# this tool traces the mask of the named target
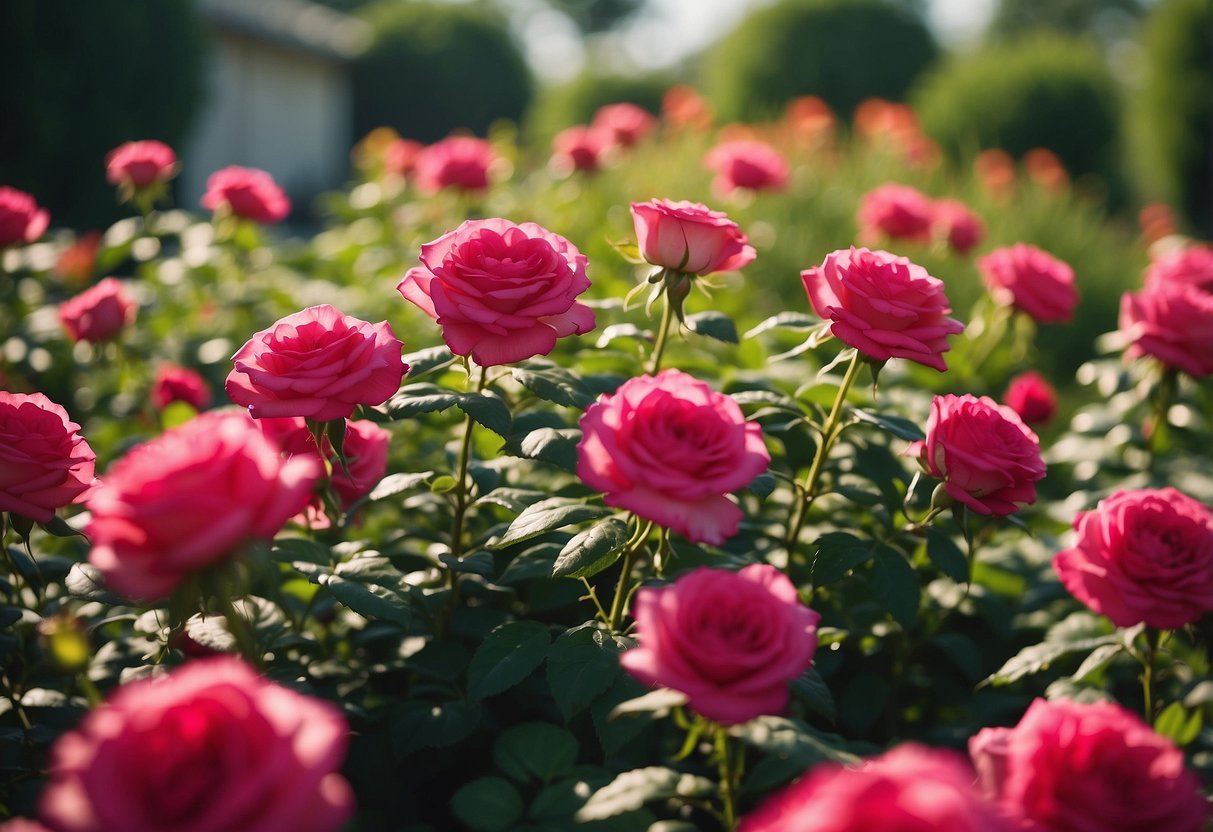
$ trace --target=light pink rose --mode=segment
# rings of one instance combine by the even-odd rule
[[[1018,414],[1026,424],[1045,424],[1052,420],[1058,408],[1058,395],[1055,389],[1044,376],[1034,371],[1029,371],[1019,375],[1012,379],[1003,397],[1004,403]]]
[[[685,373],[670,368],[654,376],[641,376],[627,381],[612,396],[600,398],[581,418],[582,439],[578,447],[577,474],[587,485],[604,493],[605,504],[624,508],[677,532],[693,542],[720,543],[735,534],[743,512],[726,495],[745,486],[766,469],[770,461],[759,425],[747,422],[735,401]]]
[[[594,311],[574,299],[591,285],[586,273],[587,260],[570,241],[531,222],[518,225],[503,219],[467,220],[457,229],[421,247],[420,259],[423,265],[409,270],[397,288],[401,295],[438,321],[445,341],[455,355],[470,355],[481,367],[507,364],[552,351],[558,337],[589,332],[595,325]]]
[[[631,204],[631,212],[640,250],[645,260],[653,265],[690,274],[703,275],[715,272],[740,269],[754,260],[757,254],[739,227],[722,212],[712,210],[699,203],[654,199],[647,202]]]
[[[637,105],[627,102],[621,102],[600,107],[591,122],[591,127],[603,129],[608,133],[612,144],[622,147],[632,147],[654,130],[657,124],[656,117]]]
[[[1147,354],[1156,358],[1165,365],[1182,371],[1196,378],[1202,378],[1213,374],[1213,294],[1195,286],[1177,281],[1156,281],[1152,285],[1138,292],[1123,294],[1120,307],[1119,328],[1129,343],[1125,356],[1132,358]]]
[[[212,410],[132,450],[111,467],[99,486],[90,493],[87,503],[93,515],[86,532],[93,545],[88,559],[104,573],[107,585],[128,597],[149,600],[167,598],[184,578],[229,557],[250,539],[269,540],[308,503],[322,471],[317,460],[303,455],[283,461],[276,446],[265,438],[245,413]]]
[[[150,396],[153,406],[161,411],[174,401],[184,402],[197,410],[202,410],[211,403],[211,392],[204,378],[193,370],[173,364],[161,364],[157,370]]]
[[[1147,267],[1144,277],[1145,288],[1153,288],[1166,284],[1184,284],[1193,286],[1205,292],[1213,293],[1213,248],[1206,246],[1192,246],[1165,253],[1157,258]]]
[[[859,768],[847,768],[830,762],[817,765],[804,778],[781,790],[740,821],[739,832],[941,832],[1011,832],[1013,826],[1000,817],[995,807],[983,799],[973,787],[973,774],[963,757],[955,752],[906,743],[867,761]]]
[[[716,173],[713,186],[718,192],[727,195],[738,189],[753,191],[779,191],[786,188],[789,177],[788,163],[780,152],[767,143],[753,140],[735,140],[721,143],[708,152],[704,159],[705,166]]]
[[[819,614],[803,605],[791,580],[768,564],[751,564],[738,572],[702,567],[681,576],[672,585],[639,589],[633,607],[639,645],[620,656],[623,668],[647,685],[667,687],[687,694],[689,707],[706,718],[725,725],[740,724],[761,715],[783,713],[789,698],[789,682],[808,670],[816,649]]]
[[[1124,628],[1141,623],[1164,629],[1184,627],[1213,609],[1213,510],[1172,488],[1119,491],[1100,502],[1095,510],[1081,513],[1075,520],[1076,538],[1073,546],[1057,554],[1052,565],[1068,590],[1083,603]]]
[[[140,189],[171,180],[179,170],[176,154],[167,144],[156,140],[144,140],[124,143],[110,152],[106,159],[106,180],[113,185],[124,185],[133,189]]]
[[[58,315],[62,325],[72,340],[90,343],[97,343],[112,339],[135,320],[139,304],[126,292],[121,282],[112,277],[108,277],[60,305]]]
[[[7,186],[0,186],[0,249],[14,244],[34,242],[44,234],[49,224],[49,215],[47,211],[38,207],[33,197],[27,193]]]
[[[291,209],[291,202],[269,173],[262,170],[237,166],[229,166],[211,174],[207,181],[207,190],[201,201],[202,206],[212,211],[227,210],[233,215],[264,224],[278,223],[287,217]]]
[[[552,141],[553,151],[551,162],[554,168],[563,172],[579,171],[592,172],[600,169],[604,158],[612,145],[611,134],[605,129],[580,125],[567,128],[556,134]]]
[[[1079,299],[1072,267],[1041,249],[1025,243],[1018,243],[1011,246],[997,249],[976,260],[984,282],[994,299],[1001,305],[1014,307],[1022,311],[1039,323],[1065,322],[1071,320]]]
[[[960,254],[966,254],[981,242],[985,235],[985,228],[980,218],[970,210],[966,203],[953,199],[936,200],[931,206],[932,220],[931,225],[933,235],[946,241],[953,250]]]
[[[233,356],[234,368],[226,379],[226,390],[233,403],[248,407],[253,418],[301,416],[320,422],[348,418],[359,404],[378,406],[396,393],[408,368],[401,359],[402,345],[386,321],[373,324],[345,315],[328,304],[310,307],[279,320],[272,327],[254,334]]]
[[[332,465],[332,485],[345,509],[370,492],[383,477],[387,468],[390,433],[373,422],[366,420],[347,421],[343,449],[346,464],[344,468],[336,457],[328,437],[324,438],[324,451]],[[257,425],[288,457],[298,454],[307,454],[319,458],[314,438],[301,417],[256,420]],[[313,502],[319,509],[319,498]]]
[[[859,239],[873,244],[883,238],[921,242],[929,242],[934,218],[933,204],[930,198],[911,186],[895,183],[887,183],[868,192],[863,196],[858,213],[859,229]]]
[[[417,157],[415,169],[417,187],[425,194],[435,194],[444,189],[449,188],[470,192],[481,192],[487,190],[489,183],[489,171],[496,164],[498,157],[491,144],[485,139],[462,136],[452,136],[424,148]]]
[[[1036,500],[1036,482],[1043,478],[1046,471],[1036,434],[1026,426],[1015,411],[984,396],[979,398],[967,395],[934,396],[924,440],[912,444],[905,453],[917,458],[925,470],[933,476],[944,480],[947,494],[979,514],[1003,516],[1013,513]]]
[[[1183,753],[1167,739],[1154,732],[1134,714],[1111,702],[1083,704],[1066,700],[1035,700],[1015,728],[986,728],[970,740],[970,752],[980,776],[980,788],[1001,807],[1007,817],[1033,832],[1200,832],[1211,814],[1197,778],[1185,768]]]
[[[24,394],[0,391],[0,512],[10,512],[40,523],[49,522],[57,509],[81,500],[95,483],[95,454],[83,437],[79,435],[80,425],[72,422],[64,409],[40,393]]]
[[[41,818],[59,832],[337,832],[354,812],[353,790],[339,772],[347,747],[349,728],[338,708],[264,679],[243,662],[229,657],[194,661],[166,675],[132,682],[118,689],[105,704],[90,712],[75,730],[61,737],[51,751],[50,781],[41,799]]]
[[[947,369],[943,353],[949,350],[948,336],[963,331],[963,324],[948,316],[950,309],[943,282],[929,275],[924,268],[884,251],[852,248],[829,253],[820,267],[813,267],[801,273],[802,282],[815,311],[821,317],[832,321],[831,332],[841,340],[875,361],[905,358],[942,372]]]

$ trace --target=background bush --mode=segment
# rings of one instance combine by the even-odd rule
[[[528,114],[527,125],[529,135],[539,141],[549,138],[562,129],[571,125],[588,123],[599,108],[605,105],[620,102],[632,102],[655,114],[661,113],[661,100],[666,90],[677,81],[674,74],[662,72],[631,76],[603,75],[588,71],[566,83],[549,87],[540,92]]]

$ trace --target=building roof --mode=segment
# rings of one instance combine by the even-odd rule
[[[347,60],[357,56],[370,44],[371,28],[362,20],[306,0],[198,0],[198,12],[218,28],[290,48],[341,60]]]

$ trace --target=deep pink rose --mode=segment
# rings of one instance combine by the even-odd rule
[[[90,343],[97,343],[112,339],[135,320],[139,304],[125,291],[122,283],[113,277],[107,277],[95,285],[60,305],[58,312],[60,322],[72,340]]]
[[[269,540],[308,503],[321,471],[318,461],[305,455],[283,461],[278,450],[243,412],[231,410],[208,412],[130,451],[112,467],[86,500],[93,516],[86,532],[93,544],[89,560],[104,573],[107,585],[130,598],[152,600],[168,597],[184,578],[230,556],[251,539]]]
[[[1015,411],[984,396],[979,398],[968,395],[934,396],[924,440],[911,444],[906,453],[917,458],[925,470],[933,476],[944,480],[947,494],[979,514],[1003,516],[1013,513],[1036,500],[1036,482],[1043,478],[1046,471],[1036,434],[1026,426]]]
[[[1213,248],[1205,246],[1191,246],[1166,253],[1158,257],[1147,267],[1144,277],[1144,283],[1147,289],[1166,284],[1184,284],[1193,286],[1206,292],[1213,293]]]
[[[128,142],[112,150],[106,157],[106,176],[109,183],[115,185],[124,185],[133,189],[140,189],[172,179],[179,172],[176,154],[167,144],[154,140]]]
[[[1073,271],[1069,265],[1036,247],[1025,243],[1018,243],[1011,246],[997,249],[978,259],[977,263],[985,284],[993,297],[1000,305],[1013,306],[1040,323],[1064,322],[1071,320],[1078,300]]]
[[[802,281],[815,312],[821,317],[832,321],[831,332],[841,340],[875,361],[905,358],[942,372],[947,369],[943,353],[951,349],[946,337],[963,331],[963,324],[948,316],[950,309],[943,282],[929,275],[924,268],[884,251],[852,248],[829,253],[820,267],[813,267],[801,273]]]
[[[417,187],[425,194],[435,194],[444,189],[449,188],[470,192],[481,192],[487,190],[489,183],[489,171],[497,162],[498,157],[490,143],[484,139],[454,135],[424,148],[417,157],[415,169]]]
[[[761,715],[782,714],[789,700],[789,682],[808,670],[816,649],[819,614],[802,604],[791,580],[768,564],[751,564],[738,572],[702,567],[681,576],[672,585],[639,589],[633,607],[639,645],[620,656],[623,668],[647,685],[668,687],[686,694],[690,708],[707,718],[724,725],[740,724]]]
[[[863,196],[858,213],[859,227],[859,239],[866,242],[876,242],[883,238],[929,242],[934,218],[933,204],[929,197],[911,186],[895,183],[887,183],[868,192]]]
[[[594,172],[600,168],[604,157],[612,145],[610,133],[601,128],[579,125],[564,129],[553,138],[552,144],[553,148],[552,165],[558,170],[568,172],[575,171]]]
[[[21,243],[32,243],[44,234],[49,224],[49,215],[47,211],[38,207],[33,197],[25,192],[6,186],[0,186],[0,248]]]
[[[403,177],[410,176],[415,172],[417,161],[424,149],[424,145],[416,141],[397,137],[388,147],[384,155],[384,166],[387,171]]]
[[[41,818],[59,832],[337,832],[354,812],[353,790],[339,772],[347,747],[349,729],[341,712],[334,706],[266,680],[241,661],[226,657],[192,662],[168,674],[129,683],[116,691],[109,701],[88,714],[77,729],[61,737],[51,751],[50,781],[41,798]]]
[[[932,231],[935,236],[946,241],[953,250],[960,254],[966,254],[981,242],[985,235],[985,228],[980,218],[975,214],[962,201],[951,199],[936,200],[932,205]]]
[[[979,788],[1000,806],[1008,818],[1035,832],[1200,832],[1210,815],[1197,778],[1185,768],[1183,753],[1167,739],[1154,732],[1134,714],[1111,702],[1083,704],[1069,700],[1035,700],[1015,728],[985,728],[970,740],[970,752],[980,776]]]
[[[625,382],[612,396],[604,397],[587,409],[580,422],[583,437],[578,447],[577,474],[588,486],[604,493],[605,504],[627,509],[639,516],[672,529],[692,541],[717,545],[735,534],[743,512],[726,495],[745,486],[766,470],[770,460],[759,425],[747,422],[735,401],[685,373],[670,368],[654,376],[645,375]]]
[[[24,394],[0,391],[0,512],[9,512],[43,523],[49,522],[57,509],[82,499],[95,482],[95,454],[83,437],[79,435],[80,425],[72,422],[64,409],[40,393]]]
[[[1012,379],[1003,397],[1005,404],[1017,413],[1024,422],[1030,424],[1044,424],[1050,421],[1056,413],[1058,405],[1058,395],[1055,389],[1044,376],[1034,371],[1028,371]]]
[[[738,189],[753,191],[779,191],[786,188],[789,177],[788,163],[780,152],[765,142],[750,140],[735,140],[721,143],[707,153],[704,159],[705,166],[717,174],[713,186],[719,193],[728,194]]]
[[[1157,281],[1152,285],[1138,292],[1123,294],[1120,305],[1119,328],[1129,343],[1125,356],[1132,358],[1144,355],[1153,356],[1165,365],[1182,371],[1196,378],[1202,378],[1213,374],[1213,294],[1188,283]]]
[[[343,448],[346,464],[344,468],[337,459],[326,435],[323,449],[332,464],[332,485],[345,509],[370,492],[383,477],[387,468],[390,433],[373,422],[366,420],[352,420],[347,422]],[[314,439],[302,417],[257,420],[257,426],[288,456],[306,454],[319,457]]]
[[[559,337],[588,332],[596,325],[592,309],[574,300],[591,285],[586,273],[587,260],[570,241],[531,222],[518,225],[503,219],[467,220],[457,229],[421,247],[421,266],[410,269],[397,287],[402,296],[436,319],[442,328],[443,338],[454,354],[471,356],[480,366],[495,366],[549,353]]]
[[[656,117],[644,109],[632,103],[623,102],[603,106],[599,108],[592,120],[591,126],[605,130],[608,134],[612,144],[622,147],[630,147],[636,144],[655,129],[657,122]]]
[[[640,250],[645,260],[653,265],[690,274],[703,275],[715,272],[740,269],[754,260],[757,254],[739,227],[722,212],[712,210],[699,203],[654,199],[647,202],[631,204],[631,212]]]
[[[1075,521],[1076,539],[1073,546],[1057,554],[1053,566],[1068,590],[1081,601],[1116,624],[1126,628],[1144,622],[1149,626],[1166,629],[1186,626],[1213,609],[1213,514],[1208,507],[1172,488],[1119,491],[1098,503],[1097,509],[1079,514]]]
[[[204,378],[193,370],[173,364],[163,364],[157,370],[150,396],[153,406],[162,411],[172,402],[180,401],[190,405],[196,410],[202,410],[211,403],[211,392]]]
[[[202,206],[212,211],[227,210],[233,215],[264,224],[272,224],[284,220],[291,211],[291,202],[269,173],[262,170],[237,166],[230,166],[211,174],[207,181],[207,190],[201,201]]]
[[[996,808],[981,797],[973,787],[973,773],[962,756],[954,752],[908,743],[897,747],[852,769],[832,763],[819,764],[800,780],[777,793],[740,821],[739,832],[1011,832],[1012,826],[1000,817]]]
[[[253,418],[299,416],[322,422],[350,417],[358,403],[370,406],[381,404],[398,391],[401,380],[408,368],[401,359],[402,345],[386,321],[373,324],[345,315],[330,305],[318,305],[282,318],[268,329],[256,333],[233,356],[234,368],[226,379],[226,390],[233,403],[248,407]]]

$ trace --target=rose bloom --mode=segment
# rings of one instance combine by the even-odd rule
[[[324,453],[332,462],[332,485],[345,509],[370,492],[386,473],[390,438],[390,433],[369,420],[352,420],[347,422],[343,448],[346,464],[344,468],[338,460],[326,435],[324,442]],[[298,454],[309,454],[319,459],[315,441],[302,417],[257,420],[256,424],[288,457]]]
[[[605,130],[608,134],[613,145],[624,147],[632,147],[656,128],[657,120],[655,116],[635,104],[624,102],[600,107],[591,121],[591,126]]]
[[[402,177],[406,177],[414,173],[419,158],[424,149],[424,145],[417,141],[401,138],[396,138],[388,145],[384,154],[384,170]]]
[[[997,249],[978,259],[977,263],[985,284],[998,303],[1021,310],[1040,324],[1071,321],[1078,299],[1073,270],[1069,265],[1037,247],[1022,242],[1010,246]]]
[[[559,171],[568,172],[574,171],[593,172],[600,169],[604,157],[612,146],[610,134],[603,129],[580,125],[567,128],[558,133],[552,140],[553,152],[551,165]]]
[[[1129,711],[1111,702],[1089,703],[1036,699],[1015,728],[985,728],[970,740],[969,749],[979,775],[979,786],[1020,828],[1043,832],[1200,832],[1210,814],[1197,777],[1186,769],[1182,752]]]
[[[444,189],[451,188],[469,192],[481,192],[487,190],[489,183],[489,172],[498,158],[490,142],[484,139],[454,135],[424,148],[418,155],[415,165],[416,185],[424,194],[435,194]]]
[[[445,342],[456,355],[470,355],[480,366],[496,366],[550,353],[559,337],[588,332],[596,325],[593,310],[574,299],[591,285],[586,273],[587,259],[570,241],[531,222],[518,225],[503,219],[468,220],[453,231],[421,247],[421,266],[410,269],[397,287],[400,294],[438,322]]]
[[[738,189],[753,191],[779,191],[786,188],[789,177],[789,168],[786,160],[775,148],[764,142],[753,140],[735,140],[721,143],[708,152],[704,159],[704,166],[718,174],[712,184],[719,193],[728,194]]]
[[[358,404],[379,405],[396,393],[408,368],[401,359],[402,345],[386,321],[373,324],[345,315],[330,305],[318,305],[282,318],[268,329],[256,333],[233,356],[234,368],[226,379],[226,390],[233,403],[248,407],[253,418],[301,416],[320,422],[348,418]]]
[[[1100,502],[1095,510],[1081,513],[1075,520],[1076,538],[1073,546],[1057,554],[1053,566],[1067,589],[1082,602],[1122,628],[1144,623],[1152,627],[1169,629],[1191,624],[1213,608],[1213,514],[1208,507],[1172,488],[1118,491]]]
[[[678,578],[672,585],[639,589],[633,607],[639,647],[626,651],[619,660],[624,669],[647,685],[668,687],[686,694],[690,709],[722,725],[740,724],[761,715],[783,713],[789,698],[789,682],[808,670],[816,649],[819,614],[802,604],[791,580],[768,564],[752,564],[737,572],[701,567]]]
[[[641,253],[645,260],[653,265],[690,274],[703,275],[715,272],[741,269],[756,258],[756,253],[739,227],[722,212],[712,210],[700,203],[655,199],[642,203],[631,203],[631,214]]]
[[[953,250],[960,254],[966,254],[982,241],[985,235],[985,229],[981,220],[961,201],[952,199],[936,200],[932,206],[932,230],[936,236],[946,241]]]
[[[735,401],[687,374],[669,368],[655,376],[644,375],[625,382],[612,396],[602,398],[588,409],[579,422],[584,436],[578,446],[577,474],[588,486],[604,493],[605,504],[622,508],[673,530],[692,541],[717,545],[736,533],[743,512],[725,495],[746,486],[767,468],[770,460],[759,425],[747,422]]]
[[[58,315],[62,325],[72,340],[90,343],[97,343],[112,339],[135,320],[138,304],[125,290],[122,283],[113,277],[107,277],[94,286],[60,305]]]
[[[1058,406],[1058,395],[1053,386],[1040,374],[1034,371],[1028,371],[1012,379],[1003,397],[1004,403],[1018,414],[1025,423],[1034,424],[1044,424],[1050,421],[1055,414]]]
[[[211,392],[204,378],[193,370],[173,364],[161,364],[157,370],[150,396],[153,406],[162,411],[172,402],[180,401],[190,405],[196,410],[202,410],[211,403]]]
[[[201,201],[202,206],[214,212],[224,208],[235,216],[266,224],[278,223],[286,218],[292,208],[288,198],[269,173],[262,170],[237,166],[229,166],[211,174],[207,181],[207,190]]]
[[[852,248],[829,253],[820,267],[813,267],[801,273],[802,282],[815,312],[822,318],[832,321],[831,333],[872,360],[885,361],[891,358],[905,358],[942,372],[947,369],[943,353],[949,350],[948,336],[963,331],[963,324],[947,315],[951,311],[943,283],[909,260],[884,251]]]
[[[0,186],[0,248],[21,243],[32,243],[44,234],[49,224],[49,215],[47,211],[38,207],[33,197],[25,192],[6,186]]]
[[[0,832],[52,832],[52,830],[33,820],[22,818],[15,818],[10,820],[0,823]]]
[[[40,523],[49,522],[57,509],[81,500],[95,482],[95,454],[83,437],[79,435],[80,425],[71,421],[66,411],[41,393],[23,394],[0,391],[0,512],[10,512]]]
[[[1155,259],[1146,269],[1144,279],[1145,288],[1154,288],[1161,285],[1170,284],[1191,285],[1205,292],[1213,293],[1213,248],[1205,246],[1192,246],[1168,252]]]
[[[252,539],[269,540],[306,505],[321,474],[319,462],[304,455],[283,461],[276,446],[265,438],[246,414],[230,410],[208,412],[130,451],[113,466],[87,499],[92,516],[86,532],[93,545],[88,559],[104,573],[107,585],[130,598],[156,600],[168,597],[184,578],[227,558]]]
[[[133,189],[140,189],[172,179],[178,172],[177,158],[172,148],[162,142],[154,140],[128,142],[112,150],[106,157],[106,180],[113,185],[124,185]]]
[[[662,98],[662,115],[667,124],[675,128],[682,128],[698,130],[705,130],[710,127],[713,119],[712,108],[694,87],[684,84],[676,84],[666,90]]]
[[[905,453],[917,458],[928,473],[945,481],[946,493],[979,514],[1005,516],[1036,500],[1036,482],[1043,478],[1046,471],[1036,434],[1026,426],[1015,411],[984,396],[979,398],[967,395],[934,396],[924,439],[911,445]]]
[[[1012,826],[1000,817],[995,807],[983,799],[973,788],[973,773],[962,755],[907,742],[853,769],[832,763],[820,763],[804,777],[766,800],[758,809],[741,819],[739,832],[942,832],[1011,832]]]
[[[1125,355],[1130,358],[1151,355],[1167,366],[1184,372],[1196,378],[1202,378],[1213,374],[1213,294],[1188,283],[1155,281],[1154,285],[1135,293],[1125,293],[1120,302],[1119,329],[1129,342]]]
[[[861,240],[875,241],[883,237],[929,243],[932,224],[935,218],[932,201],[925,194],[910,186],[894,183],[886,183],[866,193],[862,199],[858,214],[860,229],[859,236]]]
[[[337,832],[354,812],[353,790],[339,772],[347,747],[349,729],[341,712],[329,703],[302,695],[262,677],[240,660],[225,657],[191,662],[170,673],[125,684],[52,747],[49,782],[41,798],[41,817],[58,832],[273,832]]]

